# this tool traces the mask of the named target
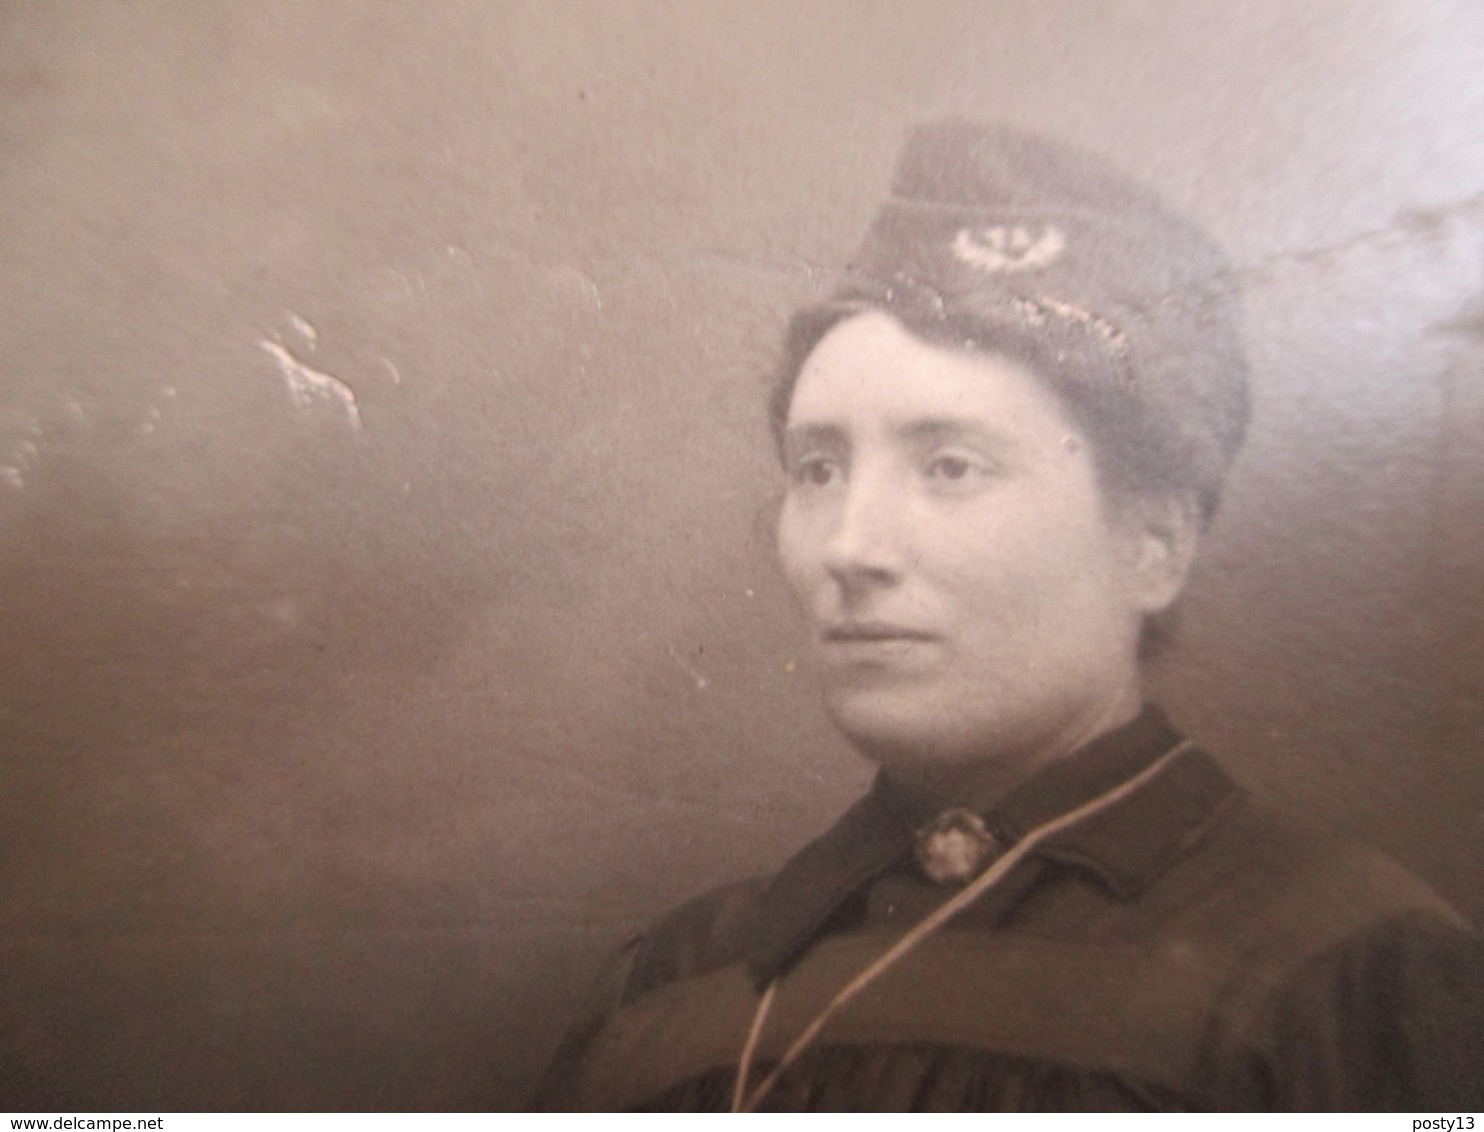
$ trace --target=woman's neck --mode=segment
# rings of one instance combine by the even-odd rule
[[[1013,749],[957,760],[877,760],[888,780],[925,813],[955,807],[963,807],[982,813],[994,808],[999,801],[1046,766],[1067,757],[1102,736],[1127,725],[1137,717],[1144,703],[1138,691],[1106,705],[1102,710],[1069,722],[1031,742],[1014,745]]]

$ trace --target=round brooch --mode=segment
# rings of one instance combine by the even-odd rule
[[[916,859],[925,876],[939,884],[963,883],[977,875],[1002,852],[1002,848],[977,814],[967,809],[955,808],[943,812],[918,831],[914,851]]]

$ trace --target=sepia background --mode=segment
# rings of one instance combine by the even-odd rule
[[[0,4],[0,1109],[504,1107],[519,1104],[605,954],[669,905],[723,880],[774,867],[853,799],[869,776],[824,722],[771,550],[772,467],[762,394],[789,310],[828,289],[869,221],[909,124],[944,112],[999,118],[1109,154],[1207,225],[1231,251],[1247,301],[1256,420],[1185,608],[1181,642],[1156,678],[1162,703],[1261,796],[1386,848],[1478,920],[1484,910],[1484,8],[1476,3],[1109,2],[889,3],[76,3]]]

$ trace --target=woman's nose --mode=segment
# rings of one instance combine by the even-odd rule
[[[900,579],[903,567],[901,511],[887,487],[869,478],[854,479],[842,494],[824,550],[824,567],[842,588],[855,589],[873,584],[888,585]]]

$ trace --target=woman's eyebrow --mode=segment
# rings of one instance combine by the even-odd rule
[[[845,430],[838,425],[823,423],[806,423],[786,427],[784,433],[784,447],[786,452],[795,452],[802,448],[810,446],[825,446],[836,447],[843,446],[846,442]]]
[[[982,421],[966,418],[942,416],[914,418],[898,425],[891,431],[901,439],[910,443],[927,444],[955,441],[967,441],[1002,449],[1015,448],[1015,442],[1007,435]]]

